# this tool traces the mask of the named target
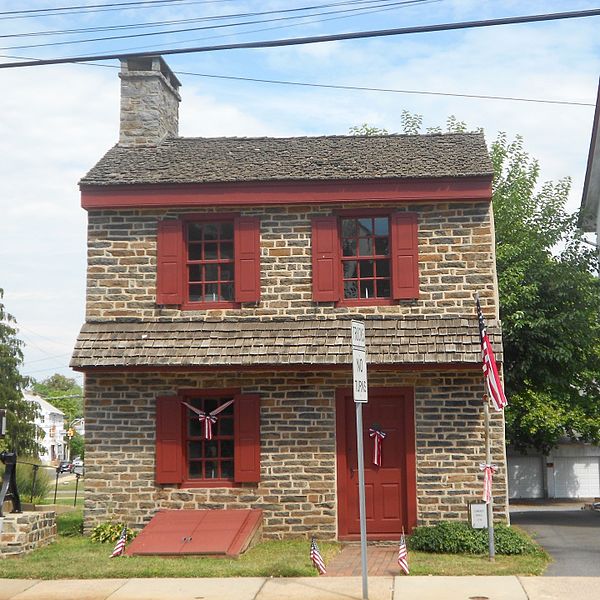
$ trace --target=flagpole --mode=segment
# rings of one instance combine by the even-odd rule
[[[489,553],[489,558],[490,562],[495,562],[495,544],[494,535],[493,512],[493,489],[490,484],[489,500],[487,504],[488,537]],[[483,397],[484,403],[485,440],[486,465],[491,465],[491,446],[490,423],[490,416],[488,396],[484,393]]]

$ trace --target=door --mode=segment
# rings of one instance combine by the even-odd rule
[[[591,456],[589,457],[576,457],[554,458],[554,482],[555,490],[554,497],[559,498],[594,498],[600,496],[600,465],[598,456]]]
[[[369,402],[363,405],[363,428],[367,537],[372,540],[398,539],[403,529],[407,534],[416,524],[416,491],[414,413],[414,394],[412,388],[369,388]],[[356,413],[351,390],[339,390],[337,394],[336,421],[338,516],[338,528],[339,538],[349,540],[360,538],[356,436]],[[374,465],[374,439],[369,436],[369,428],[378,428],[386,434],[381,444],[381,466]]]
[[[545,462],[542,456],[510,456],[507,458],[508,466],[508,475],[509,499],[521,499],[544,498],[544,485],[543,470]]]

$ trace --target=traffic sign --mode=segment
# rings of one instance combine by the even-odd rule
[[[365,335],[365,328],[364,323],[357,321],[352,321],[352,351],[353,373],[353,397],[355,402],[364,403],[368,403],[367,369]]]

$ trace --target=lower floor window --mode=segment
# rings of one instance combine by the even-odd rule
[[[187,409],[186,446],[186,457],[188,476],[190,480],[214,479],[233,480],[234,474],[234,407],[232,403],[214,416],[215,421],[210,426],[212,439],[207,439],[205,424],[192,409]],[[187,403],[202,412],[210,419],[212,411],[218,411],[220,407],[231,401],[234,397],[191,397],[186,399]]]

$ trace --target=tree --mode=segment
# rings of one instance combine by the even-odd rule
[[[539,164],[526,153],[521,136],[509,143],[505,134],[501,133],[491,146],[491,156],[494,169],[493,199],[496,233],[496,251],[501,317],[503,329],[505,386],[509,404],[506,410],[507,440],[520,450],[532,447],[546,453],[564,437],[600,444],[600,286],[596,271],[598,258],[596,251],[586,244],[577,228],[577,214],[568,214],[566,207],[570,186],[570,178],[539,186]],[[419,133],[422,126],[421,115],[407,115],[405,110],[402,115],[403,133]],[[450,116],[445,129],[449,132],[466,132],[466,124]],[[427,129],[429,133],[442,133],[441,127]]]
[[[7,434],[4,440],[0,440],[0,444],[6,450],[13,450],[20,454],[24,454],[37,457],[42,449],[36,440],[43,432],[33,423],[38,414],[38,410],[36,405],[25,400],[22,391],[28,383],[28,379],[20,374],[19,367],[23,362],[22,341],[17,338],[16,320],[6,311],[2,300],[4,292],[0,287],[0,408],[7,408]]]
[[[60,374],[56,373],[40,382],[34,382],[32,386],[33,391],[45,399],[65,414],[65,418],[69,424],[75,419],[83,416],[83,393],[82,389],[73,378],[69,378]]]

